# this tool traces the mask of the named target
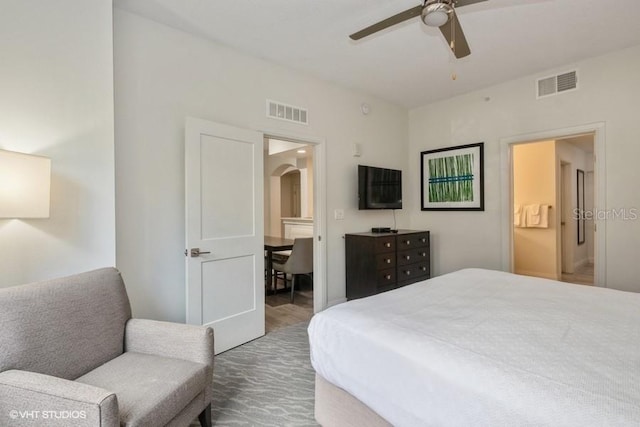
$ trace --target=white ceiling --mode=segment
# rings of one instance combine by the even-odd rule
[[[561,139],[561,140],[569,143],[588,153],[594,153],[594,134],[583,135],[569,138]]]
[[[273,138],[265,138],[265,142],[264,147],[266,155],[276,157],[283,159],[298,158],[296,159],[310,158],[312,157],[313,149],[313,145],[296,142],[280,140]]]
[[[348,35],[376,22],[417,5],[419,0],[114,0],[115,6],[182,30],[207,38],[257,57],[311,74],[317,77],[374,95],[400,105],[411,108],[518,77],[561,66],[586,58],[640,44],[640,0],[490,0],[456,9],[472,52],[469,57],[458,60],[454,59],[438,29],[425,27],[418,17],[357,42],[349,40]],[[451,80],[452,71],[456,73],[457,79]]]

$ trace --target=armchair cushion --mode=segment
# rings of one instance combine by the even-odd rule
[[[42,374],[18,370],[8,370],[0,373],[0,426],[23,426],[46,425],[50,427],[87,426],[116,427],[120,425],[117,399],[114,393],[98,387]]]
[[[205,389],[207,382],[211,377],[208,373],[209,369],[207,365],[184,360],[131,352],[127,352],[77,379],[77,382],[91,385],[113,391],[118,399],[121,425],[126,427],[145,426],[162,426],[168,424],[176,414],[181,412],[189,403]]]

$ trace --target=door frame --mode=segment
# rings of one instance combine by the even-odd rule
[[[314,202],[313,210],[314,226],[314,241],[313,252],[314,256],[313,291],[313,303],[314,313],[320,312],[326,308],[328,303],[326,253],[326,181],[326,142],[324,138],[265,128],[259,128],[258,131],[263,133],[264,138],[272,138],[310,145],[314,146],[313,166]]]
[[[573,228],[568,226],[570,217],[571,193],[571,177],[572,163],[560,159],[560,193],[559,197],[560,207],[559,205],[560,213],[560,252],[561,257],[560,266],[560,278],[563,273],[574,273],[574,256],[572,234],[571,229]]]
[[[606,126],[604,122],[598,122],[577,126],[536,132],[500,138],[501,195],[501,206],[502,240],[501,249],[502,257],[501,264],[504,271],[513,272],[514,261],[513,246],[513,194],[512,151],[513,145],[528,143],[536,141],[564,139],[570,137],[590,133],[594,133],[594,202],[593,207],[595,211],[606,211],[606,175],[605,154]],[[594,225],[596,229],[594,236],[594,282],[596,286],[606,287],[606,220],[594,217]]]

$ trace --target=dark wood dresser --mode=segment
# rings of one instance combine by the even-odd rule
[[[346,295],[348,300],[369,296],[430,278],[430,252],[429,231],[399,230],[398,233],[373,233],[369,232],[349,234],[345,234],[346,248]]]

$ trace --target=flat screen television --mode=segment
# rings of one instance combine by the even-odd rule
[[[358,168],[358,186],[359,210],[378,209],[402,209],[402,171],[398,170],[359,165]]]

